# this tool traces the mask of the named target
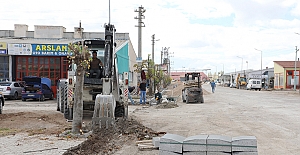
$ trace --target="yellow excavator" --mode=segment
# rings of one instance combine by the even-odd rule
[[[246,89],[247,83],[246,77],[241,77],[240,73],[239,72],[236,78],[236,85],[237,83],[236,88],[239,89]]]

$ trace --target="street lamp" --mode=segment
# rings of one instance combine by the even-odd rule
[[[246,61],[247,65],[247,71],[248,69],[248,61]]]
[[[237,56],[237,57],[242,59],[241,72],[242,74],[243,68],[243,58],[239,56]]]
[[[152,43],[152,60],[155,66],[154,59],[154,47],[155,41],[159,41],[160,39],[155,40],[155,34],[152,35],[152,41],[151,39]]]
[[[294,80],[294,89],[296,92],[296,80],[295,75],[297,71],[296,69],[297,67],[297,52],[299,49],[298,50],[296,45],[296,50],[295,63],[295,67]],[[295,34],[300,35],[300,34],[295,32]],[[299,88],[299,92],[300,94],[300,90]],[[299,76],[300,76],[300,75],[299,74]],[[299,79],[298,78],[298,80],[299,80]]]
[[[254,49],[261,52],[261,83],[262,81],[262,51],[255,48]]]

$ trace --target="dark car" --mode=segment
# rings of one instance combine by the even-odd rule
[[[27,99],[31,99],[43,101],[47,98],[53,100],[54,96],[54,94],[51,88],[51,80],[48,78],[43,78],[35,76],[28,76],[23,78],[23,82],[24,80],[26,85],[24,88],[22,92],[22,101],[26,101]]]

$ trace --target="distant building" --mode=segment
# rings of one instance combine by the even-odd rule
[[[181,77],[185,77],[185,74],[188,72],[176,71],[171,71],[171,78],[175,80],[178,80],[179,82],[180,78]],[[206,81],[208,78],[206,74],[204,72],[200,72],[200,80],[202,81]],[[195,72],[197,72],[196,70]]]
[[[296,89],[299,89],[299,84],[300,82],[299,77],[300,65],[300,61],[297,61],[296,72],[295,71],[295,61],[274,61],[274,88],[277,89],[293,89],[294,87],[294,77],[296,80]]]

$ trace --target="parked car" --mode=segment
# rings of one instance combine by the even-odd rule
[[[230,86],[230,88],[236,88],[236,83],[231,83]]]
[[[0,114],[2,114],[4,103],[5,100],[1,92],[0,93]]]
[[[35,76],[28,76],[23,78],[23,81],[25,81],[26,85],[23,90],[22,93],[22,101],[26,101],[27,99],[31,99],[43,101],[47,98],[53,100],[54,98],[54,94],[51,88],[51,80],[48,78],[43,78]]]
[[[22,91],[24,86],[23,86],[22,82],[0,82],[0,92],[2,92],[2,94],[5,98],[12,99],[20,99],[22,96]]]

